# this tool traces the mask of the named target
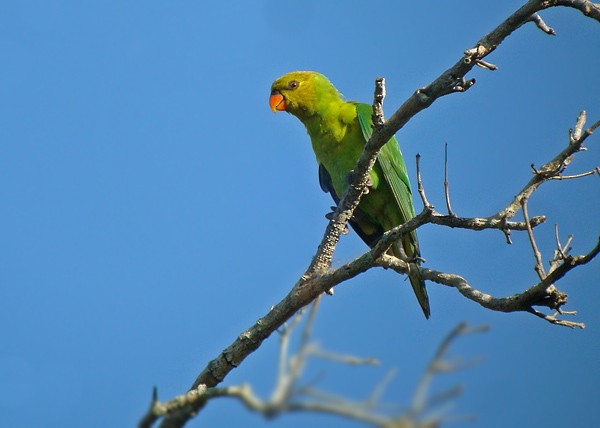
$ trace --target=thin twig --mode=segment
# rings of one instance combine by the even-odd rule
[[[566,260],[571,250],[571,244],[573,237],[572,235],[569,235],[565,244],[563,246],[560,241],[558,226],[559,225],[555,224],[555,236],[556,250],[554,251],[554,255],[550,263],[549,273],[550,272],[554,271],[560,264]]]
[[[375,89],[373,107],[372,122],[375,129],[380,129],[384,124],[383,102],[385,98],[386,93],[385,86],[385,80],[382,76],[375,79]]]
[[[540,312],[533,308],[529,308],[527,311],[538,317],[547,321],[552,324],[566,327],[571,328],[578,328],[582,329],[585,328],[585,323],[569,321],[556,318],[554,315],[550,315]],[[569,314],[577,314],[574,311]],[[566,314],[564,311],[560,313]]]
[[[600,125],[600,121],[597,122],[584,132],[582,130],[586,120],[586,112],[582,111],[578,117],[576,124],[575,129],[570,132],[569,144],[557,155],[538,169],[534,169],[534,175],[529,181],[513,199],[509,205],[499,212],[492,216],[492,218],[499,219],[505,218],[510,219],[516,214],[521,207],[521,199],[529,197],[545,182],[556,176],[560,175],[569,163],[574,154],[584,149],[583,144],[585,141],[594,131]]]
[[[420,161],[421,155],[417,152],[416,159],[416,166],[417,184],[417,188],[425,209],[429,210],[433,210],[434,206],[430,204],[426,196],[424,188],[422,181],[420,165]]]
[[[374,387],[372,392],[370,396],[366,402],[368,406],[376,407],[380,401],[383,394],[389,385],[396,376],[398,371],[397,369],[393,369],[388,372],[380,382]]]
[[[542,256],[537,245],[532,228],[529,226],[527,230],[528,235],[534,256],[536,261],[535,268],[534,268],[538,275],[541,280],[542,280],[546,277],[546,273],[543,265]],[[525,197],[521,199],[522,210],[526,225],[530,225],[530,223],[527,205],[528,199]]]
[[[447,352],[450,346],[459,336],[487,331],[489,327],[485,325],[472,327],[463,322],[458,325],[442,340],[416,388],[408,413],[409,418],[414,419],[418,418],[429,408],[438,401],[447,401],[448,398],[454,398],[453,394],[448,396],[443,400],[433,397],[433,402],[428,399],[430,387],[434,377],[442,371],[440,367],[447,367],[443,372],[449,372],[457,369],[459,365],[450,363],[444,361]]]
[[[304,312],[301,310],[293,316],[290,324],[284,323],[282,327],[278,330],[277,330],[280,334],[280,351],[278,363],[278,378],[282,378],[287,371],[288,354],[289,346],[289,340],[292,333],[295,329],[295,327],[299,324],[303,317]]]
[[[556,35],[556,34],[555,30],[546,24],[546,23],[541,17],[538,13],[534,13],[531,17],[530,21],[531,21],[541,30],[545,33],[549,35]]]
[[[600,167],[595,167],[594,170],[593,170],[583,173],[572,175],[567,176],[563,175],[556,176],[549,179],[553,180],[561,180],[576,179],[596,174],[600,176]]]
[[[452,217],[456,217],[456,215],[452,209],[451,206],[449,193],[448,170],[448,144],[449,143],[445,142],[444,151],[444,187],[446,204],[448,212],[448,215]]]

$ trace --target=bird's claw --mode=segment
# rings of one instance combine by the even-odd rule
[[[336,206],[330,206],[331,211],[325,214],[325,217],[326,219],[331,221],[333,218],[334,213],[337,208]]]
[[[332,211],[326,214],[325,213],[325,218],[330,221],[333,219],[334,212],[337,207],[331,206],[333,207],[330,207]],[[343,231],[341,233],[345,235],[349,233],[349,230],[347,226],[345,226]]]
[[[426,261],[426,259],[420,256],[415,255],[411,257],[409,257],[407,258],[407,262],[410,263],[414,263],[418,264],[425,263]]]
[[[364,190],[363,189],[363,194],[367,194],[369,193],[371,188],[373,188],[374,182],[370,175],[367,179],[366,186]],[[351,184],[353,180],[354,176],[354,172],[352,169],[346,176],[346,180],[347,184]]]

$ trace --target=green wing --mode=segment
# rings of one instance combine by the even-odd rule
[[[396,138],[392,137],[383,147],[380,152],[377,161],[383,172],[384,178],[391,188],[402,217],[402,222],[412,219],[415,215],[412,199],[412,194],[409,180],[405,164]],[[366,104],[357,104],[357,110],[358,118],[365,141],[368,141],[371,136],[373,131],[372,124],[372,107]]]
[[[382,148],[378,156],[377,162],[383,173],[384,179],[390,187],[399,210],[402,224],[415,216],[413,204],[411,189],[405,164],[396,138],[392,137]],[[408,275],[413,289],[426,318],[430,317],[430,309],[428,296],[424,281],[419,275]],[[357,108],[357,113],[361,129],[366,143],[373,133],[372,123],[372,106],[358,103]],[[413,230],[409,235],[404,237],[402,244],[398,243],[409,257],[420,255],[416,231]]]

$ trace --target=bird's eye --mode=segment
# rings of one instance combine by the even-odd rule
[[[297,88],[299,86],[299,82],[295,80],[293,80],[288,83],[288,88],[292,90]]]

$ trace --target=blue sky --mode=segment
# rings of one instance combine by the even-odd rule
[[[325,73],[348,98],[371,102],[375,76],[387,78],[387,113],[454,63],[464,51],[519,6],[520,2],[267,1],[257,2],[80,2],[66,0],[9,2],[0,4],[0,234],[0,426],[43,427],[68,426],[133,426],[146,409],[154,385],[163,400],[185,391],[203,366],[287,293],[309,262],[322,235],[331,201],[318,187],[317,168],[306,133],[295,117],[271,113],[267,104],[271,81],[289,70],[312,69]],[[374,270],[338,287],[335,296],[323,299],[314,338],[330,350],[380,358],[381,367],[350,368],[315,362],[307,374],[325,373],[319,388],[364,398],[389,369],[398,368],[398,375],[383,397],[386,402],[407,402],[422,371],[441,339],[460,321],[492,326],[489,333],[462,338],[451,352],[466,359],[483,357],[481,364],[439,380],[438,388],[460,382],[465,390],[452,412],[479,416],[471,426],[591,426],[600,416],[596,400],[600,383],[599,261],[595,261],[558,283],[569,295],[569,306],[588,327],[580,332],[552,326],[527,314],[494,314],[461,297],[455,290],[430,284],[432,319],[425,321],[407,283],[393,272]],[[474,70],[477,83],[469,92],[444,98],[410,122],[398,135],[413,180],[415,153],[421,153],[424,182],[431,202],[443,209],[443,144],[448,141],[453,208],[461,216],[487,216],[500,210],[530,177],[529,164],[541,165],[561,150],[580,110],[586,109],[591,122],[600,118],[599,56],[600,25],[571,10],[557,9],[542,14],[559,35],[551,38],[529,24],[515,33],[488,59],[499,66],[499,71]],[[510,247],[498,232],[470,232],[427,226],[418,231],[427,267],[461,274],[482,290],[498,296],[512,295],[536,282],[527,236],[515,233]],[[600,232],[600,182],[598,177],[545,184],[530,201],[530,214],[549,216],[536,234],[546,261],[554,243],[553,224],[559,224],[562,237],[574,234],[574,253],[588,252]],[[322,415],[287,415],[269,423],[232,400],[214,400],[190,426],[336,426],[358,425]],[[273,336],[228,377],[225,384],[251,383],[259,393],[268,396],[274,378],[278,341]],[[584,172],[600,164],[600,136],[593,136],[569,168],[570,173]],[[342,239],[333,264],[337,266],[361,254],[366,246],[352,234]]]

